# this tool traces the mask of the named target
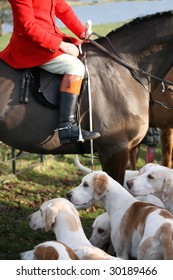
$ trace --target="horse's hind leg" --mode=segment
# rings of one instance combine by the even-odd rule
[[[163,165],[170,168],[172,167],[172,158],[173,142],[173,129],[171,128],[169,129],[167,129],[161,130],[161,140],[162,156],[162,165]]]
[[[139,155],[140,147],[140,143],[138,146],[133,149],[130,153],[129,159],[130,167],[131,170],[136,170],[137,168],[137,160]]]
[[[107,172],[107,174],[117,181],[122,185],[123,185],[125,172],[127,165],[129,156],[129,152],[128,149],[119,151],[118,152],[113,149],[111,149],[107,150],[101,151],[103,152],[99,154],[102,167],[103,171]]]

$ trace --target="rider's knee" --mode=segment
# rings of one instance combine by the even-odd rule
[[[75,60],[70,63],[69,64],[67,67],[65,73],[66,71],[66,74],[76,75],[82,77],[83,79],[85,72],[85,68],[83,63],[77,58],[75,58]]]

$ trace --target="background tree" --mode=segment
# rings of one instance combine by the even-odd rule
[[[0,36],[2,36],[3,32],[3,26],[5,22],[10,23],[12,22],[12,15],[9,3],[8,4],[8,0],[0,0]]]

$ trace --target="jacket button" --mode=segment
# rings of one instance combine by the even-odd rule
[[[52,49],[50,49],[50,52],[52,53],[56,52]]]

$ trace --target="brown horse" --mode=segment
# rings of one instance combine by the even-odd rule
[[[165,12],[137,19],[110,33],[105,37],[99,38],[93,42],[82,44],[82,50],[86,53],[87,61],[90,77],[92,100],[92,104],[93,130],[100,132],[101,137],[94,141],[94,151],[98,153],[103,170],[115,179],[122,183],[130,152],[144,137],[148,128],[149,120],[148,114],[149,108],[149,92],[154,90],[158,86],[159,80],[152,77],[156,76],[162,79],[173,64],[173,12]],[[9,145],[21,150],[33,153],[50,154],[70,154],[81,153],[75,143],[70,144],[60,145],[58,133],[53,131],[56,129],[58,120],[58,109],[52,109],[44,106],[38,103],[33,95],[30,94],[28,104],[20,104],[20,87],[21,71],[12,69],[0,60],[0,140]],[[83,94],[80,99],[80,114],[82,127],[88,129],[89,125],[88,100],[87,94]],[[83,152],[90,153],[90,143],[86,141],[83,145]],[[94,43],[95,41],[101,48],[96,47]],[[139,67],[142,71],[138,71]],[[146,74],[145,72],[153,75]]]
[[[150,105],[150,125],[154,127],[159,127],[161,130],[161,137],[162,159],[162,165],[172,168],[172,162],[173,140],[173,86],[169,86],[165,88],[165,91],[162,86],[163,85],[159,85],[152,95],[153,103],[151,107]],[[169,71],[165,77],[165,80],[173,81],[173,66]]]
[[[161,84],[159,84],[155,91],[152,94],[152,102],[150,107],[149,124],[152,127],[156,127],[160,128],[161,138],[160,136],[161,146],[161,153],[162,157],[161,160],[161,164],[167,167],[171,168],[172,166],[173,139],[173,86],[169,86],[164,88]],[[140,147],[140,143],[139,146],[131,152],[130,157],[130,168],[132,169],[136,169],[137,160],[139,152]],[[171,68],[167,74],[164,78],[166,80],[172,81],[173,83],[173,67],[171,67]]]

